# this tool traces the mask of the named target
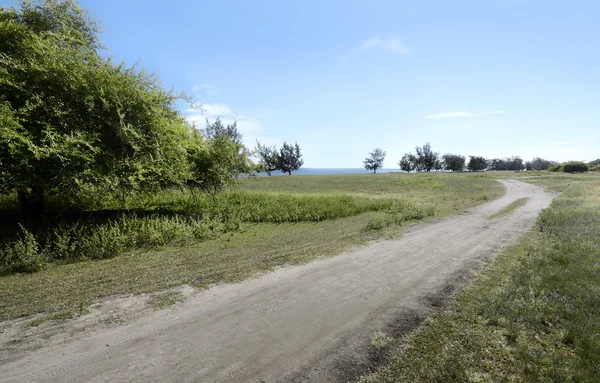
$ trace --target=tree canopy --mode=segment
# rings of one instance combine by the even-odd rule
[[[364,166],[366,170],[372,170],[375,174],[378,169],[382,167],[387,153],[380,148],[377,148],[370,152],[368,157],[363,161]]]
[[[285,142],[281,148],[280,148],[278,157],[277,158],[277,169],[281,170],[284,173],[288,173],[290,176],[293,171],[298,170],[303,164],[301,150],[298,144],[292,145]]]
[[[17,192],[23,214],[31,215],[43,212],[45,196],[55,194],[75,199],[90,185],[111,190],[150,190],[187,184],[210,189],[223,187],[234,176],[247,169],[248,153],[241,143],[241,136],[235,126],[222,126],[220,121],[207,127],[206,132],[200,132],[188,124],[178,111],[174,103],[183,96],[164,89],[158,76],[121,63],[115,63],[101,54],[99,27],[74,1],[43,0],[33,1],[21,0],[15,8],[0,8],[0,159],[0,192]]]

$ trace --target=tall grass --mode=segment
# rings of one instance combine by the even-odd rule
[[[186,244],[211,239],[222,233],[238,230],[243,223],[314,222],[351,216],[370,211],[388,211],[396,224],[411,219],[416,219],[433,214],[433,210],[422,208],[401,198],[374,198],[340,195],[301,195],[236,191],[213,196],[178,190],[149,195],[130,195],[126,197],[129,210],[123,210],[117,217],[114,210],[106,210],[118,204],[118,196],[107,197],[102,205],[95,206],[98,210],[73,220],[68,215],[57,218],[40,226],[21,226],[17,232],[6,231],[0,243],[0,274],[37,271],[49,262],[69,262],[110,258],[134,249],[159,247],[168,244]],[[389,219],[385,225],[393,223]]]

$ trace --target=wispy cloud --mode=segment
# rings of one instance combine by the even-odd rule
[[[401,40],[397,38],[383,39],[376,36],[364,42],[360,46],[360,50],[380,49],[385,52],[395,54],[410,55],[411,51]]]
[[[251,148],[255,146],[257,140],[268,145],[275,144],[280,144],[284,141],[277,138],[265,136],[264,122],[269,119],[273,112],[269,110],[257,111],[250,113],[239,111],[223,103],[202,103],[189,108],[184,111],[187,121],[193,124],[200,129],[206,128],[206,120],[213,121],[219,117],[224,124],[232,124],[237,121],[237,127],[244,137],[244,143],[247,147]],[[205,86],[195,86],[192,90],[202,92],[208,88]],[[201,98],[201,93],[196,95],[198,99]]]
[[[464,111],[462,112],[455,112],[441,113],[429,115],[425,116],[425,119],[436,119],[449,118],[470,117],[499,114],[505,113],[502,111],[492,111],[475,113],[473,112]]]

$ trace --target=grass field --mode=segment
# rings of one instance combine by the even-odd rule
[[[361,382],[591,382],[600,382],[600,176],[589,174],[536,178],[527,181],[541,184],[552,190],[564,192],[539,217],[536,226],[513,246],[507,249],[475,279],[473,284],[461,292],[456,300],[427,320],[424,327],[406,339],[402,347],[393,352],[388,363],[375,372],[362,378]]]
[[[88,305],[104,297],[115,294],[159,291],[184,284],[203,288],[218,283],[239,281],[280,266],[302,263],[321,257],[336,254],[374,239],[401,235],[403,223],[452,214],[500,196],[504,190],[502,185],[487,177],[465,174],[369,174],[365,175],[275,177],[243,180],[240,190],[224,198],[227,214],[241,215],[239,227],[197,240],[192,235],[184,241],[164,244],[157,240],[157,245],[124,251],[108,259],[89,259],[74,263],[50,262],[39,272],[27,274],[19,273],[0,277],[0,321],[41,312],[69,315],[84,312]],[[178,192],[167,195],[151,196],[138,200],[138,209],[180,211],[184,214],[200,210],[190,195]],[[210,203],[204,198],[195,200],[202,204]],[[232,207],[230,201],[242,201]],[[212,207],[213,218],[219,212]],[[252,201],[252,205],[244,206],[246,201]]]

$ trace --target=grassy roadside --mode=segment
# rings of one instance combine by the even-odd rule
[[[423,328],[410,336],[402,347],[394,352],[387,363],[375,372],[362,378],[360,382],[500,382],[504,381],[527,382],[595,382],[600,381],[600,257],[600,178],[588,176],[565,176],[554,179],[531,180],[564,192],[540,216],[534,229],[505,251],[468,287],[445,310],[430,317]]]
[[[0,321],[42,312],[51,313],[60,312],[73,313],[84,312],[87,305],[112,294],[154,292],[185,284],[203,288],[216,283],[237,282],[283,265],[305,263],[320,257],[333,255],[375,239],[400,235],[403,229],[395,223],[410,221],[410,217],[398,217],[396,213],[388,211],[372,211],[348,217],[314,222],[246,224],[238,231],[221,235],[215,239],[202,242],[133,251],[109,259],[93,260],[68,264],[52,264],[37,273],[0,276]],[[242,190],[251,193],[293,193],[307,196],[331,190],[329,195],[352,195],[363,193],[376,198],[402,197],[419,206],[434,207],[435,217],[440,217],[460,211],[498,197],[504,192],[502,185],[490,179],[472,179],[470,175],[396,175],[337,176],[337,186],[331,186],[329,177],[280,177],[263,180],[251,180],[253,188],[242,185]],[[295,185],[305,179],[302,187]],[[269,182],[278,182],[277,188]]]

